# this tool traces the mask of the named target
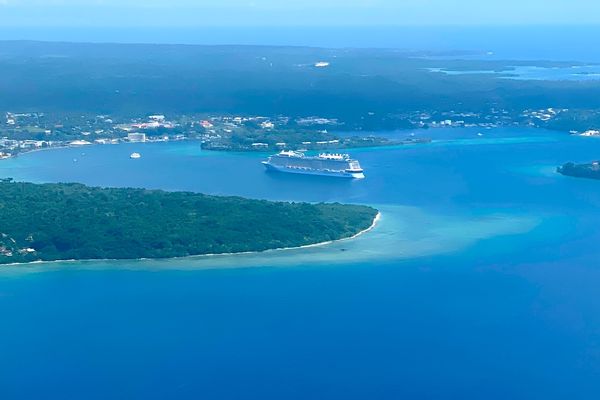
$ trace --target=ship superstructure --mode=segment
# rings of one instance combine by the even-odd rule
[[[322,153],[316,156],[308,156],[301,152],[293,151],[283,151],[270,157],[263,163],[268,170],[291,173],[341,177],[345,178],[362,179],[365,177],[364,172],[357,160],[351,158],[348,154],[326,153]]]

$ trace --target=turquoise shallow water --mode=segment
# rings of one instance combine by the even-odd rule
[[[596,64],[578,65],[555,67],[539,67],[534,65],[528,66],[515,66],[503,71],[485,70],[468,71],[447,70],[440,68],[430,68],[431,72],[439,72],[451,75],[460,75],[475,74],[494,75],[504,78],[522,80],[539,80],[562,81],[595,81],[600,79],[600,65]]]
[[[163,260],[36,264],[0,268],[0,312],[4,319],[0,333],[0,389],[3,398],[216,398],[220,399],[341,398],[596,398],[598,393],[600,312],[598,255],[600,188],[599,182],[566,178],[553,173],[553,167],[567,161],[587,161],[598,157],[600,141],[544,131],[496,129],[479,136],[473,130],[439,130],[431,133],[435,140],[431,145],[353,151],[368,172],[365,181],[267,174],[259,162],[263,155],[202,152],[196,142],[91,147],[37,152],[0,163],[0,175],[39,182],[74,181],[95,185],[149,187],[283,200],[338,201],[373,204],[384,214],[376,229],[354,240],[309,249],[269,252],[262,254]],[[132,151],[142,152],[142,160],[129,160]]]

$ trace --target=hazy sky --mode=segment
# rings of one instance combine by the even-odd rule
[[[303,0],[299,1],[287,0],[0,0],[0,26],[96,26],[269,26],[294,25],[298,26],[383,25],[458,25],[493,24],[497,25],[516,24],[600,24],[600,0]]]

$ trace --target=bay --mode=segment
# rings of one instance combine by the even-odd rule
[[[556,166],[568,161],[591,161],[600,153],[600,141],[552,131],[512,129],[442,129],[416,133],[433,137],[433,144],[354,150],[350,153],[361,161],[368,177],[362,181],[269,174],[259,163],[267,154],[237,154],[202,151],[197,141],[71,148],[30,153],[0,163],[0,175],[36,182],[80,182],[92,185],[184,190],[276,200],[348,202],[375,205],[384,216],[375,230],[356,239],[316,248],[245,255],[162,260],[57,263],[0,267],[0,389],[3,398],[145,398],[277,399],[284,398],[498,398],[595,398],[598,393],[600,312],[598,255],[600,188],[598,182],[564,177],[553,172]],[[143,154],[139,161],[128,158],[134,150]],[[403,137],[407,132],[387,132],[386,136]]]

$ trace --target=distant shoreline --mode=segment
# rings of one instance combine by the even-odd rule
[[[0,264],[0,272],[3,267],[8,267],[29,266],[43,264],[47,264],[66,263],[70,264],[79,263],[87,263],[115,261],[132,261],[136,262],[143,261],[155,261],[195,259],[204,258],[217,258],[229,256],[238,256],[260,254],[267,254],[273,252],[280,252],[320,247],[336,243],[353,240],[375,229],[382,218],[382,214],[379,210],[369,227],[349,237],[306,245],[293,247],[286,247],[269,249],[261,251],[253,251],[226,253],[204,254],[191,255],[180,257],[154,258],[118,259],[71,259],[46,261],[42,260],[19,263],[12,263]]]
[[[126,144],[142,144],[163,143],[189,141],[199,140],[200,139],[186,138],[185,139],[173,140],[169,141],[161,140],[153,140],[142,142],[132,142],[124,141],[117,143],[96,143],[90,142],[89,144],[81,145],[72,145],[68,144],[36,148],[20,152],[4,158],[0,158],[0,161],[5,160],[13,159],[27,154],[40,152],[45,151],[57,150],[64,149],[82,149],[101,146],[116,146]]]
[[[201,142],[201,140],[196,138],[185,138],[185,139],[165,141],[166,140],[153,140],[142,142],[129,142],[125,141],[117,143],[91,143],[83,145],[72,145],[68,144],[29,149],[6,157],[0,158],[0,161],[14,159],[29,154],[48,151],[66,149],[82,149],[101,146],[118,146],[128,144],[136,144],[140,145],[160,143],[189,142]],[[429,144],[433,142],[431,139],[416,141],[397,141],[379,145],[365,144],[367,145],[345,147],[343,146],[324,149],[315,149],[307,150],[312,152],[323,151],[327,152],[338,151],[346,151],[370,149],[393,148],[422,144]],[[231,154],[272,154],[281,150],[278,148],[254,150],[256,149],[240,149],[210,148],[200,145],[200,149],[207,152]]]

